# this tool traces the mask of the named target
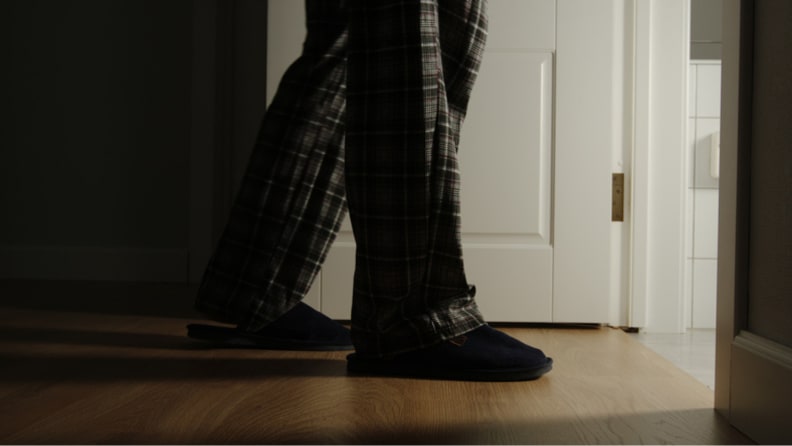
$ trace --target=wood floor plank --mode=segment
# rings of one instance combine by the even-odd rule
[[[184,338],[184,325],[196,319],[146,314],[106,314],[68,309],[0,307],[0,442],[24,444],[67,443],[202,444],[278,443],[519,444],[634,444],[641,443],[730,444],[751,442],[713,413],[713,391],[616,329],[510,328],[503,330],[546,351],[555,361],[554,371],[534,382],[482,383],[346,376],[344,352],[286,352],[212,349]]]

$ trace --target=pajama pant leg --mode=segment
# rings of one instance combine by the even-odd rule
[[[358,353],[379,356],[428,346],[472,330],[484,324],[469,288],[463,267],[459,222],[459,171],[456,154],[460,127],[482,54],[487,30],[483,0],[353,0],[350,5],[347,93],[346,179],[348,204],[357,246],[352,323],[353,340]]]
[[[345,212],[343,164],[347,11],[338,0],[307,0],[306,5],[307,35],[302,54],[288,69],[265,116],[245,175],[226,226],[202,280],[196,303],[197,308],[217,320],[238,324],[243,329],[256,330],[274,320],[298,303],[307,293],[335,237]]]

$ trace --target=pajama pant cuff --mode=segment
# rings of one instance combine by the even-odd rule
[[[486,323],[473,297],[466,297],[452,303],[449,308],[438,309],[407,319],[385,331],[371,331],[352,323],[352,338],[357,354],[363,357],[386,357],[405,352],[429,347],[472,331],[486,324]]]

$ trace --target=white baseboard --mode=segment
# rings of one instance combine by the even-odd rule
[[[96,280],[158,282],[184,282],[188,281],[189,253],[187,249],[171,249],[112,247],[11,246],[0,246],[0,279],[73,280]]]

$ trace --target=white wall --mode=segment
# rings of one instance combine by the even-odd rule
[[[718,153],[713,154],[713,145],[719,149],[720,109],[720,89],[721,67],[720,61],[694,61],[690,65],[689,83],[690,87],[689,100],[688,143],[687,193],[685,267],[685,287],[687,311],[685,324],[690,328],[715,328],[715,315],[716,291],[719,178],[713,175],[713,156],[719,159]]]

